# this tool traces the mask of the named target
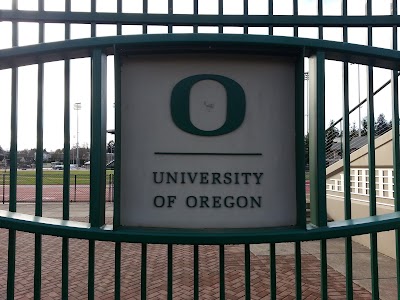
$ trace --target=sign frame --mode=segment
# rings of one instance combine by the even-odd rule
[[[115,50],[115,66],[115,153],[114,187],[115,191],[114,204],[114,219],[113,230],[126,230],[138,228],[146,231],[146,227],[126,227],[121,225],[121,205],[120,201],[121,191],[121,130],[121,64],[124,58],[134,55],[148,55],[149,53],[162,54],[202,53],[235,54],[239,54],[269,56],[276,56],[289,58],[295,61],[295,156],[296,204],[297,208],[296,215],[296,225],[283,227],[210,229],[153,228],[155,227],[147,228],[149,231],[160,231],[173,234],[183,231],[196,233],[203,232],[217,233],[222,231],[228,235],[239,233],[248,232],[250,235],[252,231],[268,230],[281,228],[306,229],[306,223],[305,172],[304,153],[304,54],[301,48],[282,48],[278,46],[264,45],[261,43],[255,46],[248,43],[243,43],[239,42],[227,45],[218,45],[218,43],[208,42],[203,41],[198,43],[176,43],[172,40],[162,43],[162,47],[159,45],[144,45],[137,47],[124,46]]]

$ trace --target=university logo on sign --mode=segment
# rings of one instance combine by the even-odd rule
[[[171,95],[171,115],[174,122],[181,130],[195,135],[206,136],[217,136],[229,133],[237,129],[242,123],[245,117],[246,105],[245,94],[242,87],[235,81],[225,76],[210,74],[202,74],[188,77],[180,81],[173,89]],[[192,122],[190,116],[190,93],[193,86],[197,83],[206,80],[211,80],[219,83],[224,87],[226,94],[226,119],[223,125],[217,129],[208,131],[197,128]]]
[[[125,58],[122,68],[121,160],[121,226],[134,226],[180,228],[247,228],[294,225],[296,221],[295,171],[294,84],[294,62],[266,57],[203,55],[178,55],[166,54]]]

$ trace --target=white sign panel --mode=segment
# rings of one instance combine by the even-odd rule
[[[208,54],[184,55],[158,54],[149,56],[139,55],[123,59],[122,69],[121,214],[121,226],[130,226],[181,228],[246,228],[296,225],[295,162],[295,62],[286,58],[256,56]]]

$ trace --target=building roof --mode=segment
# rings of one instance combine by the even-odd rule
[[[368,137],[366,136],[356,136],[358,137],[353,137],[350,142],[350,149],[358,149],[367,144],[368,142]],[[338,142],[336,139],[332,145],[331,150],[336,151],[341,151],[341,147],[342,147],[340,140]]]

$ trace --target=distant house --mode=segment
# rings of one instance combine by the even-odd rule
[[[52,154],[54,153],[47,152],[45,149],[43,152],[43,161],[46,162],[50,161],[52,157]],[[36,153],[35,151],[34,158],[36,162]]]

